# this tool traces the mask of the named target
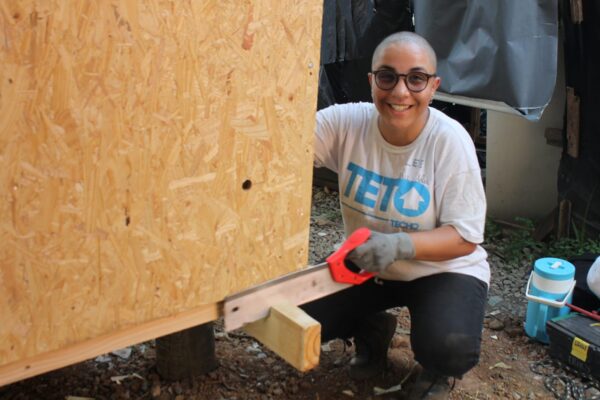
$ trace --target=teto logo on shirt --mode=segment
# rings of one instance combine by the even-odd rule
[[[391,205],[398,213],[408,217],[415,217],[424,213],[429,206],[431,197],[429,191],[426,186],[419,182],[400,178],[392,178],[383,176],[368,170],[350,162],[347,167],[351,174],[346,185],[343,195],[347,198],[352,200],[374,211],[386,212]],[[354,193],[354,197],[350,198],[352,193]]]

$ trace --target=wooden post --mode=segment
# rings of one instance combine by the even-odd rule
[[[557,238],[569,237],[571,218],[571,202],[568,200],[562,200],[559,204],[558,219]]]
[[[574,88],[567,87],[567,127],[566,125],[567,133],[567,153],[574,158],[578,158],[579,154],[580,124],[580,98],[575,93]]]
[[[156,356],[157,370],[162,378],[170,380],[178,380],[189,377],[201,375],[211,371],[217,368],[218,364],[215,353],[215,341],[213,327],[213,323],[209,322],[189,329],[165,336],[156,339]]]

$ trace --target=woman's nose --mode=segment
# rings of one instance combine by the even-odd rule
[[[407,87],[406,82],[406,77],[402,76],[400,76],[397,83],[395,86],[392,91],[393,94],[401,95],[405,95],[410,93],[410,92]]]

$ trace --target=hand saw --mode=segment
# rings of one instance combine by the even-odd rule
[[[352,264],[347,263],[345,259],[349,252],[367,241],[371,233],[368,228],[360,228],[349,236],[339,249],[329,256],[325,262],[312,266],[300,271],[291,273],[247,289],[225,298],[223,306],[225,331],[229,331],[242,327],[244,324],[258,320],[268,316],[270,307],[281,302],[287,302],[294,305],[300,305],[347,288],[351,286],[360,284],[371,278],[373,274],[359,269]]]

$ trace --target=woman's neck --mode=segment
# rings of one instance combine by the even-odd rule
[[[430,110],[428,109],[426,113],[420,117],[416,123],[405,129],[399,129],[389,125],[385,126],[382,123],[382,119],[378,117],[377,125],[385,141],[395,146],[406,146],[414,142],[419,136],[426,124],[429,117]]]

